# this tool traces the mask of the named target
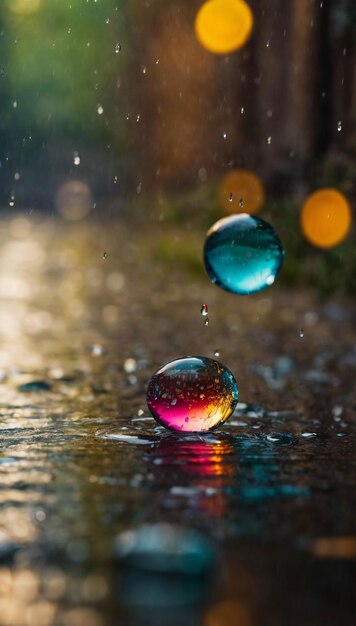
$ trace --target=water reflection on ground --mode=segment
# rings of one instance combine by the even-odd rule
[[[1,222],[0,327],[0,626],[107,626],[123,624],[230,626],[309,625],[353,624],[353,580],[355,561],[355,420],[353,386],[356,364],[355,312],[350,303],[316,303],[309,293],[288,293],[275,289],[264,295],[239,300],[216,289],[202,276],[190,275],[186,268],[167,266],[156,257],[155,232],[119,222],[66,225],[23,216]],[[237,376],[242,401],[224,428],[205,436],[189,435],[178,437],[161,429],[147,413],[144,388],[151,373],[163,362],[187,354],[213,354],[219,349],[221,359]],[[125,563],[115,555],[114,540],[118,535],[160,522],[180,529],[174,551],[184,545],[184,529],[196,529],[215,552],[214,579],[196,578],[208,586],[193,602],[162,608],[158,602],[148,610],[148,597],[167,597],[167,551],[159,557],[155,576],[143,574],[140,566]],[[209,302],[210,327],[200,324],[201,302]],[[180,563],[170,575],[178,586],[186,582]],[[136,598],[128,584],[133,581],[133,589],[147,586],[147,598]],[[174,238],[186,236],[176,229]]]

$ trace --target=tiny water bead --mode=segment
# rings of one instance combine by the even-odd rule
[[[257,292],[273,284],[282,266],[284,255],[284,251],[278,235],[271,225],[261,219],[244,213],[224,218],[216,222],[208,231],[204,247],[204,262],[206,270],[213,283],[230,292],[241,295],[245,295]]]
[[[147,392],[147,401],[148,407],[154,418],[162,425],[173,430],[182,432],[206,432],[224,423],[234,410],[238,399],[238,387],[233,375],[225,366],[212,358],[199,357],[183,357],[170,362],[159,369],[149,380]]]

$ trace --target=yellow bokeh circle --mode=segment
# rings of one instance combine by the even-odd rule
[[[350,228],[352,219],[350,206],[344,195],[336,189],[332,188],[323,188],[312,193],[307,199],[302,209],[301,216],[301,228],[306,238],[314,245],[321,248],[332,248],[341,242],[346,236]]]
[[[253,14],[248,4],[243,0],[209,0],[202,5],[197,14],[195,21],[195,29],[196,35],[200,43],[209,51],[218,54],[227,54],[242,47],[247,41],[251,33],[253,25]]]
[[[252,214],[258,212],[264,202],[265,194],[263,184],[256,174],[246,169],[235,169],[228,172],[221,181],[219,191],[220,201],[220,205],[224,208],[227,213],[245,213]]]

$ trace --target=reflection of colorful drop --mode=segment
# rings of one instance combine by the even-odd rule
[[[234,410],[238,397],[238,389],[237,384],[231,372],[217,361],[204,357],[184,357],[171,362],[159,369],[150,379],[147,391],[147,401],[149,409],[156,420],[165,427],[178,431],[191,432],[201,432],[208,431],[224,423]]]
[[[284,253],[279,237],[271,225],[259,218],[244,214],[224,218],[215,223],[208,232],[204,247],[204,260],[206,270],[211,280],[223,289],[237,294],[244,295],[259,291],[273,284],[282,266]]]

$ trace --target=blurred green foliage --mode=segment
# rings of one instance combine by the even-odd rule
[[[46,171],[49,162],[66,173],[73,164],[73,151],[94,151],[105,156],[109,149],[120,151],[125,140],[123,107],[117,107],[120,100],[117,80],[129,62],[126,41],[127,28],[125,10],[126,3],[115,0],[100,2],[81,0],[42,0],[37,10],[28,15],[18,15],[11,10],[11,0],[4,0],[0,5],[1,36],[0,41],[1,66],[0,137],[5,158],[2,173],[2,189],[6,188],[11,172],[24,168],[36,178],[36,171],[42,168]],[[97,112],[100,106],[103,111],[102,115]],[[121,44],[121,51],[116,47]]]

